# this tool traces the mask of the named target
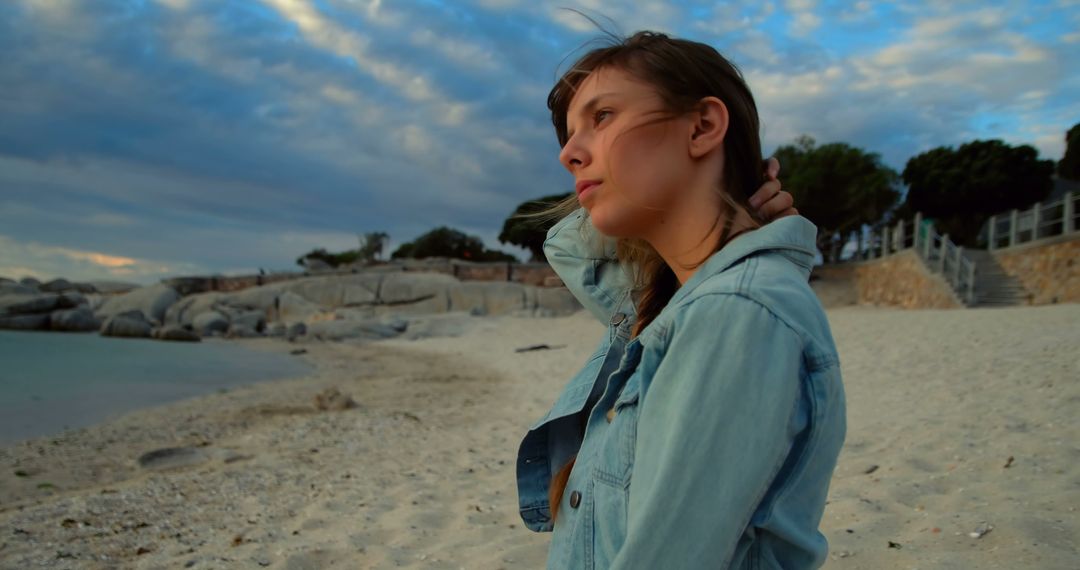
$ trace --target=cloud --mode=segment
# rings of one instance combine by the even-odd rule
[[[569,190],[571,181],[560,167],[545,102],[550,85],[584,44],[602,34],[590,23],[553,0],[402,3],[350,0],[86,2],[20,0],[0,3],[0,125],[0,228],[8,243],[39,245],[3,262],[4,267],[72,275],[109,270],[86,257],[63,256],[53,248],[128,259],[150,280],[155,268],[208,272],[291,267],[296,257],[316,247],[349,248],[362,231],[385,230],[398,244],[441,224],[480,234],[492,245],[504,218],[523,200]],[[1035,144],[1046,157],[1060,157],[1063,131],[1080,119],[1080,64],[1073,55],[1079,13],[1067,5],[887,3],[751,2],[584,0],[575,6],[626,33],[645,27],[708,42],[740,64],[758,100],[767,151],[806,132],[823,142],[842,140],[882,154],[894,168],[925,149],[977,138],[1001,138],[1015,144]]]

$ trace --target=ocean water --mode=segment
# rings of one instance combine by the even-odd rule
[[[303,376],[310,371],[310,366],[294,356],[252,350],[226,341],[185,343],[109,338],[93,334],[77,334],[0,331],[0,446],[36,436],[57,434],[67,428],[84,427],[136,409],[170,402],[254,382]]]

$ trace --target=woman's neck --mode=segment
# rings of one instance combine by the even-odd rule
[[[680,284],[686,283],[696,272],[702,263],[716,251],[721,239],[729,240],[733,237],[757,226],[749,214],[742,208],[737,208],[732,211],[729,206],[718,204],[712,207],[700,207],[700,204],[691,204],[679,211],[667,213],[660,219],[652,234],[645,239],[656,251],[674,273]],[[730,217],[730,224],[725,235],[726,220]]]

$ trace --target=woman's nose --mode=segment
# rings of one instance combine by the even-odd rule
[[[562,149],[559,156],[560,162],[566,169],[572,173],[584,166],[588,165],[590,161],[589,154],[577,138],[572,137]]]

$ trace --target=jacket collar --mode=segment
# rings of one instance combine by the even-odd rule
[[[786,216],[737,237],[720,250],[711,255],[698,269],[688,281],[682,285],[670,301],[668,306],[673,306],[687,296],[699,285],[712,276],[723,272],[743,259],[755,254],[767,251],[777,251],[805,269],[808,277],[817,253],[816,244],[817,228],[813,223],[801,216]]]

